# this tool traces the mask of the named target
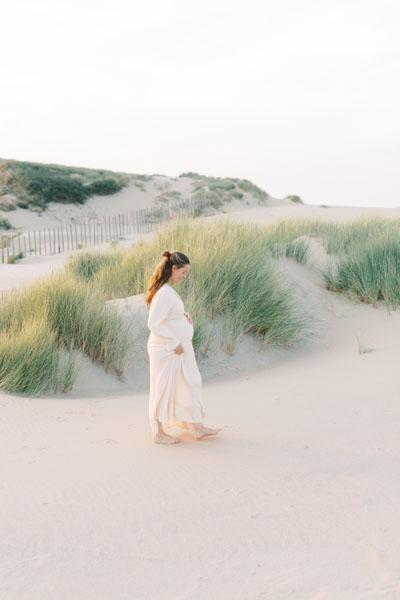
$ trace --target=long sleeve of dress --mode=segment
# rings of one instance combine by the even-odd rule
[[[164,321],[167,319],[169,311],[170,311],[173,305],[173,298],[170,293],[165,293],[161,288],[154,296],[151,302],[150,307],[148,321],[148,327],[156,336],[165,340],[166,350],[173,350],[181,343],[173,334]]]

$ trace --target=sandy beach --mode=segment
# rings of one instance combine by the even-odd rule
[[[208,599],[213,600],[397,600],[400,596],[400,529],[398,516],[400,436],[399,380],[395,375],[400,357],[400,311],[388,312],[382,302],[377,309],[325,290],[314,269],[287,262],[281,264],[299,283],[321,326],[319,337],[299,348],[273,350],[261,360],[255,349],[243,344],[232,358],[217,356],[214,369],[201,362],[207,426],[223,428],[218,436],[196,441],[186,432],[178,432],[184,443],[168,446],[151,443],[148,419],[148,377],[145,361],[122,382],[87,360],[71,392],[35,399],[0,393],[0,459],[3,476],[0,509],[0,589],[4,600],[115,600]],[[362,216],[400,216],[400,210],[278,205],[237,210],[237,206],[225,214],[208,217],[244,222],[268,222],[277,218],[325,218],[343,221]],[[16,288],[41,275],[47,275],[66,264],[67,254],[52,257],[29,257],[1,268],[0,291]]]
[[[271,2],[61,2],[23,0],[2,5],[0,135],[0,600],[400,600],[400,194],[399,153],[400,1],[325,2],[286,0]]]

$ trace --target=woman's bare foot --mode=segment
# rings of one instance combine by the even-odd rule
[[[164,432],[159,432],[157,433],[152,435],[152,439],[154,443],[158,443],[171,444],[178,443],[182,441],[180,438],[172,436]]]
[[[192,423],[192,430],[193,436],[197,439],[201,439],[207,436],[214,435],[216,435],[220,430],[221,432],[221,428],[216,428],[214,429],[205,427],[202,423]]]

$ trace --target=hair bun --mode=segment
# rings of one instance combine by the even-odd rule
[[[162,255],[163,256],[167,258],[169,258],[171,256],[171,252],[170,252],[167,250],[163,252]]]

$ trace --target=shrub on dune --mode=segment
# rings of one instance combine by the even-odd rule
[[[8,219],[4,218],[0,218],[0,229],[7,229],[7,230],[12,228],[12,226]]]
[[[115,193],[121,190],[126,184],[119,181],[113,178],[105,178],[103,179],[99,179],[92,182],[86,188],[89,195],[110,195]]]

